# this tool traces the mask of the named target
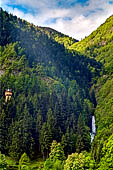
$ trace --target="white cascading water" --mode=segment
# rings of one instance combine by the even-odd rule
[[[96,133],[96,127],[95,120],[95,116],[92,116],[92,126],[91,139],[91,143],[93,141]]]

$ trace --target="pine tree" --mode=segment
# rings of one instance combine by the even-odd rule
[[[44,159],[49,156],[50,147],[52,142],[52,133],[50,127],[48,127],[47,123],[44,123],[41,130],[40,138],[41,150],[43,155],[43,159]]]
[[[49,158],[54,161],[59,160],[64,161],[65,160],[65,156],[62,145],[59,143],[58,143],[54,140],[51,145],[51,151],[49,155]]]
[[[70,131],[68,127],[67,130],[65,134],[65,135],[62,136],[61,144],[63,147],[65,154],[68,155],[74,152],[75,152],[76,140],[77,136],[76,138],[76,133],[75,135],[71,129]]]
[[[51,130],[52,138],[55,139],[56,137],[55,138],[56,134],[55,135],[56,130],[55,128],[56,126],[56,118],[55,120],[54,111],[53,113],[51,109],[49,109],[47,113],[47,125],[50,130]]]
[[[55,170],[62,170],[64,166],[64,162],[66,158],[64,154],[63,148],[60,143],[58,143],[54,140],[51,145],[51,151],[49,155],[49,158],[45,161],[44,166],[44,170],[50,170],[48,169]]]
[[[76,151],[79,153],[84,150],[89,151],[91,147],[91,139],[88,127],[86,127],[86,126],[81,113],[80,114],[78,119],[77,128],[77,138],[76,147]]]
[[[36,132],[36,143],[38,147],[39,152],[41,152],[41,145],[39,139],[40,139],[41,131],[43,123],[43,119],[42,114],[40,110],[38,110],[38,112],[36,116],[36,130],[35,128]]]
[[[6,123],[5,118],[6,120],[6,115],[3,109],[0,114],[0,151],[5,151],[6,149],[7,137],[6,136],[7,132]]]

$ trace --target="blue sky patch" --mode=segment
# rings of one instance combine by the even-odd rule
[[[93,10],[88,11],[85,15],[84,13],[84,16],[87,17],[90,15],[95,13],[97,11]]]
[[[113,1],[111,1],[113,0],[109,1],[109,4],[113,4]]]
[[[77,0],[77,3],[81,5],[82,6],[87,6],[88,4],[88,0]]]
[[[63,20],[67,21],[71,21],[73,19],[70,17],[63,17]]]
[[[98,11],[103,11],[103,8],[97,8],[94,10],[90,10],[83,15],[86,17],[87,17],[97,12]]]
[[[69,1],[71,2],[67,1],[63,0],[64,1],[59,1],[57,4],[58,7],[63,8],[70,8],[74,6],[75,6],[76,2],[77,1],[71,1],[73,2]]]
[[[83,4],[89,1],[87,0],[78,0],[75,2],[79,3],[83,3]]]
[[[88,0],[61,0],[63,1],[58,1],[57,4],[58,7],[63,8],[71,8],[78,4],[80,4],[85,5],[87,1],[88,3]]]
[[[51,18],[47,20],[43,23],[47,25],[54,24],[55,24],[59,18]]]
[[[25,6],[12,4],[8,4],[7,6],[12,8],[15,9],[15,8],[21,11],[26,14],[29,13],[30,13],[34,14],[35,12],[34,13],[35,10],[27,7]]]
[[[87,36],[100,25],[105,21],[105,19],[112,15],[113,7],[113,0],[101,0],[103,1],[96,0],[0,0],[1,2],[1,7],[5,10],[14,15],[16,15],[21,18],[25,19],[30,22],[32,22],[37,25],[40,25],[52,27],[52,28],[71,36],[77,38],[75,39],[80,39],[85,37],[86,36]],[[111,6],[107,8],[106,7],[107,5]],[[96,2],[92,4],[92,1]],[[60,22],[57,21],[60,19]],[[98,22],[97,24],[97,20],[98,18]],[[70,21],[72,21],[71,23],[70,25]],[[85,21],[87,20],[88,22]]]

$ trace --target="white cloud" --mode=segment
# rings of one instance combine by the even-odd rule
[[[108,4],[109,0],[88,0],[87,5],[82,6],[81,4],[74,4],[76,5],[70,8],[66,7],[67,8],[59,8],[57,4],[58,0],[19,0],[2,0],[2,6],[10,12],[19,17],[25,19],[30,22],[40,26],[48,26],[57,30],[63,33],[78,39],[85,38],[83,37],[87,36],[101,24],[111,15],[113,14],[113,4]],[[11,5],[11,1],[13,1],[13,4],[26,6],[34,10],[34,14],[32,13],[25,13],[16,8],[12,8],[6,5],[9,3],[9,1],[10,1],[10,5]],[[57,18],[56,23],[51,23],[45,22],[53,18]],[[69,17],[72,18],[68,20],[64,20],[65,17]],[[68,1],[68,0],[66,2],[70,3]]]

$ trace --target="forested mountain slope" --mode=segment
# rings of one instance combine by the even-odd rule
[[[92,87],[92,89],[94,89],[96,95],[97,105],[95,111],[97,131],[97,134],[94,142],[93,151],[94,157],[95,157],[97,161],[103,160],[101,164],[100,170],[101,169],[111,169],[110,158],[113,162],[113,157],[111,156],[113,152],[112,147],[112,143],[109,147],[111,148],[111,153],[110,151],[106,158],[106,156],[105,152],[107,152],[107,149],[105,149],[105,146],[107,146],[108,138],[113,138],[109,137],[113,134],[113,16],[111,16],[111,17],[107,19],[105,23],[103,24],[95,31],[88,37],[83,40],[82,41],[72,45],[70,48],[74,50],[76,50],[82,53],[83,54],[85,54],[91,58],[95,58],[97,62],[98,61],[101,62],[102,66],[100,76],[95,82]],[[104,153],[103,155],[103,151],[104,149]]]
[[[113,69],[113,17],[112,16],[101,26],[88,37],[85,39],[79,42],[52,29],[34,26],[34,25],[9,14],[1,9],[0,12],[0,151],[4,154],[9,156],[18,162],[18,160],[27,154],[31,160],[41,157],[45,158],[49,157],[45,163],[44,168],[55,169],[56,164],[63,169],[63,164],[65,170],[66,170],[72,157],[78,161],[83,159],[82,163],[79,162],[82,169],[97,169],[101,170],[106,167],[106,170],[112,167],[112,156],[113,110],[113,75],[112,77]],[[91,129],[91,118],[94,114],[96,118],[97,133],[94,141],[91,146],[91,139],[90,135]],[[12,95],[11,100],[5,102],[5,92],[7,88],[12,89]],[[75,155],[73,154],[64,162],[67,156],[73,152],[77,152]]]
[[[96,59],[96,60],[101,62],[103,64],[105,73],[110,74],[112,74],[113,72],[113,58],[112,54],[113,46],[113,16],[111,16],[111,17],[107,19],[105,23],[103,24],[95,31],[89,36],[81,41],[77,43],[74,43],[70,48],[78,51],[82,53],[86,54],[86,55]]]
[[[3,153],[7,154],[16,159],[19,159],[20,155],[25,152],[32,158],[37,156],[38,154],[42,153],[44,157],[47,157],[50,150],[50,146],[53,140],[60,141],[64,146],[65,154],[68,154],[77,151],[85,150],[90,151],[90,137],[91,117],[93,108],[93,104],[90,98],[89,91],[90,84],[92,77],[92,73],[89,66],[91,66],[97,69],[96,73],[98,76],[101,65],[94,60],[87,57],[76,52],[69,52],[62,43],[55,40],[55,31],[53,31],[53,37],[48,35],[49,31],[45,33],[45,28],[40,28],[30,24],[27,22],[9,14],[1,9],[0,14],[0,24],[1,28],[0,47],[0,149]],[[4,93],[7,88],[11,88],[13,94],[11,100],[6,103]],[[78,117],[83,123],[80,131],[79,128]],[[59,32],[56,36],[63,37]],[[80,139],[82,144],[76,145],[78,144]],[[65,36],[67,39],[72,39]]]
[[[70,37],[58,32],[59,31],[54,30],[50,28],[44,27],[40,27],[40,30],[50,37],[56,41],[57,42],[64,45],[67,49],[69,45],[70,46],[74,44],[76,42],[78,42],[78,40],[74,40],[76,39]]]

